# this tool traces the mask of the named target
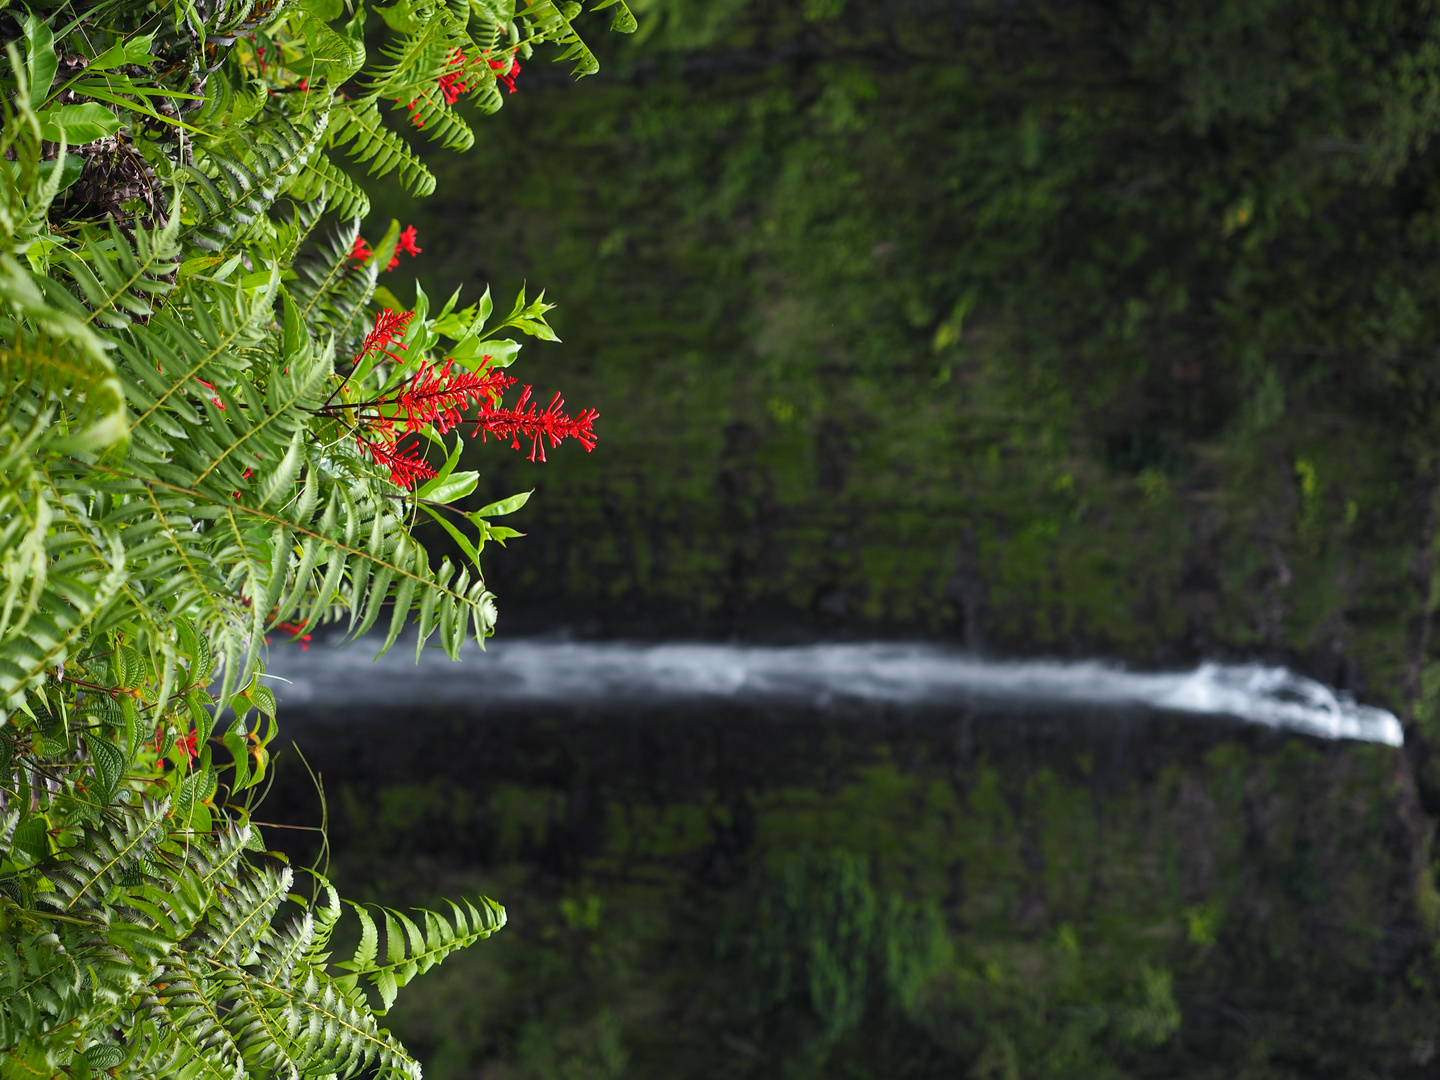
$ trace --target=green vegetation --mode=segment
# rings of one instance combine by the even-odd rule
[[[1106,655],[1156,665],[1224,655],[1282,659],[1406,716],[1407,751],[1216,748],[1210,757],[1099,795],[1076,759],[1042,770],[887,761],[735,791],[716,781],[686,795],[604,789],[626,766],[576,748],[574,733],[556,727],[548,772],[472,776],[441,792],[400,777],[381,804],[345,810],[339,874],[378,897],[425,897],[421,880],[484,884],[526,913],[511,938],[396,1015],[447,1077],[771,1076],[1419,1077],[1435,1067],[1432,898],[1426,839],[1440,794],[1429,742],[1440,735],[1440,668],[1435,662],[1440,206],[1440,8],[1428,2],[994,2],[649,0],[636,38],[607,45],[605,75],[583,94],[525,71],[484,156],[432,166],[447,183],[423,203],[376,197],[426,238],[420,276],[508,289],[537,280],[564,292],[543,384],[600,409],[605,455],[556,454],[544,473],[495,452],[466,456],[489,490],[539,489],[514,524],[532,534],[495,554],[509,614],[539,629],[758,636],[887,632],[948,636],[991,651]],[[410,855],[426,836],[466,837],[467,851]],[[774,730],[763,729],[747,750],[768,761]]]
[[[372,250],[357,238],[366,194],[336,166],[335,153],[423,192],[435,185],[405,138],[384,126],[379,103],[395,100],[414,126],[451,150],[475,144],[475,134],[452,108],[461,96],[492,112],[518,59],[549,43],[581,75],[597,66],[573,28],[578,3],[392,3],[378,59],[367,65],[364,6],[334,2],[209,4],[43,2],[38,13],[0,2],[0,728],[0,1078],[168,1078],[420,1077],[420,1066],[378,1021],[407,982],[504,925],[504,909],[486,898],[412,915],[354,906],[359,938],[349,959],[332,963],[329,940],[345,909],[333,886],[267,848],[253,819],[276,731],[276,697],[260,680],[266,633],[298,634],[339,619],[360,636],[386,617],[388,649],[414,610],[418,649],[438,633],[448,654],[493,632],[496,605],[480,573],[478,547],[514,532],[488,523],[524,501],[508,498],[452,523],[448,503],[476,489],[478,476],[457,470],[462,412],[486,435],[593,445],[592,416],[502,404],[518,345],[502,332],[549,338],[544,303],[520,297],[507,317],[493,320],[490,298],[432,311],[423,297],[404,313],[372,303],[379,268],[415,244],[395,223]],[[420,511],[445,521],[467,558],[434,563],[411,529]],[[623,1],[601,0],[617,29],[634,28]]]
[[[605,456],[557,455],[543,475],[499,453],[466,458],[498,490],[540,489],[517,526],[536,535],[497,555],[511,611],[535,612],[533,624],[760,634],[888,628],[951,635],[993,649],[1119,655],[1148,664],[1219,654],[1284,656],[1373,700],[1403,705],[1416,623],[1427,603],[1435,478],[1437,257],[1434,130],[1440,121],[1440,43],[1428,3],[762,3],[655,1],[641,11],[638,40],[613,43],[603,76],[583,92],[524,74],[483,155],[436,163],[442,191],[417,205],[381,200],[426,238],[421,277],[511,288],[524,279],[565,286],[543,384],[600,409]]]
[[[426,903],[435,889],[483,889],[508,898],[513,922],[493,946],[458,958],[408,994],[391,1016],[407,1043],[422,1050],[433,1080],[767,1077],[1197,1078],[1420,1077],[1434,1064],[1437,974],[1430,935],[1405,888],[1408,854],[1394,836],[1393,750],[1378,747],[1320,748],[1294,740],[1196,736],[1192,720],[1095,726],[1042,749],[1076,718],[938,717],[908,721],[887,739],[870,734],[879,718],[838,724],[822,715],[777,718],[734,710],[677,717],[411,717],[411,736],[463,760],[436,776],[388,775],[379,790],[338,727],[325,727],[336,879],[370,897]],[[296,806],[314,803],[300,775]]]

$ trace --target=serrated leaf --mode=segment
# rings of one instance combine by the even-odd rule
[[[125,767],[124,755],[119,748],[107,740],[87,733],[85,738],[95,770],[98,789],[95,793],[95,801],[103,806],[109,804],[113,797]]]

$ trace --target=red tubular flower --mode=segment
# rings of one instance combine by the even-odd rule
[[[527,386],[514,409],[483,405],[472,436],[479,432],[483,442],[490,434],[501,439],[510,439],[512,448],[520,449],[519,437],[523,436],[533,441],[529,461],[546,461],[544,442],[548,438],[552,448],[557,447],[564,438],[575,438],[589,452],[597,445],[592,423],[599,417],[595,409],[585,409],[573,419],[561,412],[564,403],[558,392],[543,412],[531,399],[531,387]]]
[[[488,61],[489,66],[495,71],[497,80],[504,83],[512,94],[516,92],[515,79],[520,72],[520,64],[513,56],[508,60],[492,60]]]
[[[470,87],[462,78],[466,57],[458,50],[453,50],[447,62],[447,70],[440,75],[437,84],[447,105],[453,106],[462,95],[469,91]]]
[[[420,254],[422,250],[417,243],[418,235],[415,226],[411,225],[402,232],[385,270],[391,271],[399,265],[399,254],[403,253],[412,256]],[[362,263],[372,259],[374,252],[363,238],[357,236],[349,257]]]
[[[181,735],[176,737],[173,745],[182,751],[187,758],[192,760],[198,757],[197,743],[198,739],[197,734],[193,731],[186,735]],[[154,745],[158,754],[164,745],[164,733],[157,733]]]
[[[294,637],[298,635],[302,651],[308,651],[309,643],[312,639],[312,634],[301,634],[305,624],[292,622],[283,622],[276,625],[275,629]]]
[[[437,368],[432,364],[423,364],[394,401],[385,401],[380,404],[397,406],[401,413],[396,419],[403,419],[406,432],[416,432],[432,423],[442,435],[463,422],[462,412],[472,403],[485,407],[492,406],[506,387],[516,382],[501,371],[453,372],[453,360],[447,360],[442,368]]]
[[[413,312],[396,312],[387,308],[378,315],[374,326],[364,340],[360,352],[355,359],[357,363],[373,351],[378,351],[398,362],[399,358],[393,349],[405,350],[406,346],[398,340],[404,336],[407,327],[413,316]]]
[[[390,470],[392,482],[401,488],[412,489],[419,481],[433,478],[437,474],[419,455],[414,447],[402,448],[397,444],[388,446],[357,434],[355,438],[363,453],[376,463]]]
[[[213,404],[220,410],[225,410],[226,406],[217,396],[209,397]],[[213,384],[197,377],[196,381],[213,393],[216,390]]]

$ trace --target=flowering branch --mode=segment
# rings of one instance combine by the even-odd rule
[[[436,475],[435,470],[424,461],[415,447],[400,447],[397,443],[387,444],[382,441],[373,441],[362,434],[356,434],[355,439],[363,454],[379,465],[390,471],[392,483],[407,490],[413,488],[419,481],[430,479]]]
[[[454,106],[460,97],[474,89],[474,82],[467,78],[465,69],[468,61],[466,55],[460,49],[452,49],[447,59],[446,67],[436,80],[436,87],[440,92],[446,106]],[[511,94],[516,92],[515,80],[521,70],[519,62],[512,50],[501,59],[488,59],[488,52],[480,54],[499,82],[503,83]],[[421,98],[428,102],[432,100],[427,91],[421,91],[417,96],[407,103],[406,107],[410,115],[412,124],[418,128],[425,126],[419,114]],[[402,100],[398,98],[394,100],[398,105]]]
[[[598,410],[585,409],[573,419],[561,411],[565,403],[558,392],[544,410],[539,410],[537,403],[531,400],[531,386],[526,386],[515,408],[482,408],[471,437],[479,433],[483,442],[490,434],[500,439],[510,439],[512,449],[521,449],[519,439],[523,436],[533,441],[529,461],[545,461],[545,439],[554,449],[566,438],[577,439],[588,453],[593,450],[597,441],[592,425],[598,417]]]
[[[399,255],[403,253],[412,257],[419,255],[423,250],[418,245],[418,234],[415,225],[409,225],[401,232],[388,264],[385,269],[392,272],[400,263]],[[374,257],[374,251],[363,237],[357,235],[349,257],[361,264]]]
[[[344,389],[360,363],[373,351],[379,351],[394,361],[400,361],[394,350],[406,350],[406,345],[400,340],[404,335],[413,316],[413,312],[396,312],[387,308],[377,316],[375,325],[363,340],[361,349],[352,362],[351,368],[327,398],[319,411],[325,411]]]

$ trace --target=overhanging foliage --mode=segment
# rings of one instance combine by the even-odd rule
[[[412,131],[459,150],[476,142],[457,101],[494,111],[537,46],[552,43],[578,76],[597,67],[573,26],[581,5],[544,0],[400,1],[378,11],[389,31],[376,59],[367,63],[364,4],[120,0],[0,14],[5,51],[0,180],[0,704],[0,1077],[123,1076],[419,1075],[419,1067],[379,1025],[368,982],[386,1010],[410,978],[504,925],[504,909],[487,898],[412,918],[397,912],[372,913],[359,907],[360,947],[334,967],[326,948],[342,902],[318,872],[303,896],[284,855],[266,849],[250,819],[275,735],[275,698],[259,679],[265,636],[339,620],[357,637],[384,621],[386,650],[414,614],[420,647],[436,634],[449,654],[494,632],[495,606],[478,564],[485,541],[515,535],[489,521],[520,506],[517,496],[464,516],[448,506],[475,488],[476,474],[457,473],[462,423],[540,454],[566,437],[593,447],[593,413],[503,401],[520,333],[551,340],[542,296],[494,320],[490,300],[400,311],[375,302],[377,276],[417,239],[394,224],[373,249],[358,237],[368,200],[353,168],[397,174],[415,195],[433,191],[434,179],[381,105]],[[433,564],[411,529],[422,511],[457,536],[469,565]],[[634,28],[623,2],[608,0],[615,29]]]

